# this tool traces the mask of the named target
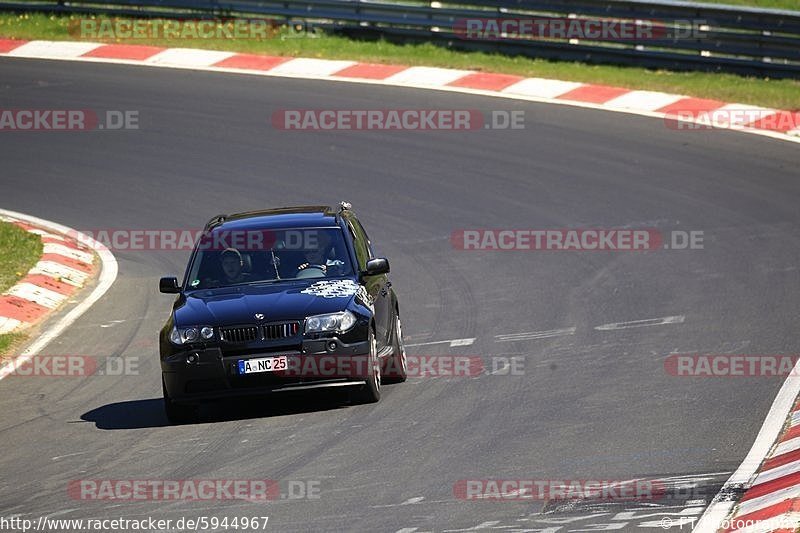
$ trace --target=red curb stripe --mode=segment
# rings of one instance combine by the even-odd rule
[[[790,463],[795,461],[800,460],[800,449],[791,451],[769,459],[770,460],[765,461],[760,470],[762,472]]]
[[[556,99],[577,101],[600,104],[611,100],[632,91],[630,89],[600,85],[587,85],[579,87],[557,97]]]
[[[369,79],[385,79],[410,67],[399,65],[376,64],[362,63],[357,64],[350,66],[336,72],[331,75],[342,77],[360,78]]]
[[[800,111],[784,111],[780,110],[774,115],[765,117],[746,126],[750,127],[783,133],[795,129],[800,128]]]
[[[770,493],[800,484],[800,472],[794,472],[794,473],[763,483],[750,488],[741,499],[742,502],[754,499]]]
[[[8,295],[2,295],[0,298],[0,316],[11,318],[23,322],[34,322],[52,310],[50,309],[25,299],[16,296]]]
[[[19,283],[26,282],[58,293],[67,296],[71,295],[76,290],[75,286],[59,281],[55,278],[41,274],[32,274],[24,277]]]
[[[741,523],[749,521],[753,522],[765,520],[788,512],[797,511],[800,507],[800,502],[795,499],[788,499],[779,503],[745,515],[735,515],[731,521],[733,524],[724,531],[729,532],[739,529],[734,525],[737,522]]]
[[[13,221],[12,224],[26,231],[29,231],[33,229],[39,229],[39,228],[21,221]]]
[[[25,44],[30,41],[24,40],[4,39],[0,39],[0,53],[7,53]]]
[[[520,76],[502,74],[484,73],[479,72],[466,75],[448,84],[449,86],[460,87],[484,90],[492,90],[499,91],[516,83],[524,79]]]
[[[781,437],[780,441],[783,442],[790,440],[794,438],[800,437],[800,425],[792,427]]]
[[[87,57],[134,60],[144,60],[153,56],[167,49],[166,48],[141,45],[125,45],[116,44],[112,45],[104,45],[82,55],[82,57]]]
[[[44,244],[58,244],[77,251],[86,251],[86,249],[80,246],[77,242],[70,240],[60,240],[52,237],[42,236],[41,239]]]
[[[707,99],[693,98],[684,98],[655,111],[665,113],[668,115],[678,114],[678,113],[690,115],[696,117],[703,113],[709,112],[727,105],[725,102]]]
[[[43,254],[39,261],[52,261],[77,270],[90,274],[92,271],[92,265],[67,257],[57,254]]]
[[[253,70],[269,70],[294,58],[249,54],[237,54],[211,65],[217,67],[246,69]]]

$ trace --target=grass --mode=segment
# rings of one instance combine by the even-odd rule
[[[43,246],[40,238],[36,235],[28,232],[11,223],[5,222],[0,222],[0,293],[11,287],[20,279],[35,265],[42,253]]]
[[[13,286],[20,279],[35,265],[42,253],[42,243],[39,237],[24,230],[13,224],[5,222],[0,222],[0,293]],[[11,350],[22,343],[27,337],[24,333],[0,334],[0,355],[8,355]]]
[[[0,356],[10,356],[17,355],[13,353],[14,348],[18,347],[27,339],[27,335],[20,333],[12,333],[10,334],[0,334]],[[2,357],[0,357],[0,365],[4,364],[5,362]]]
[[[196,39],[190,40],[136,39],[135,44],[188,47],[273,55],[352,60],[410,65],[425,65],[512,74],[528,77],[541,77],[667,92],[699,97],[792,110],[800,109],[800,80],[772,80],[733,75],[696,72],[678,72],[630,67],[591,65],[573,62],[560,62],[473,52],[454,51],[430,44],[397,45],[383,41],[359,41],[335,35],[301,36],[284,30],[274,38],[262,39]],[[0,17],[0,37],[26,39],[63,40],[79,40],[79,36],[70,33],[70,21],[81,19],[80,15],[17,14],[3,13]]]
[[[796,10],[800,9],[800,5],[797,0],[702,0],[702,2],[709,3],[733,5],[760,8],[768,8],[788,10]]]

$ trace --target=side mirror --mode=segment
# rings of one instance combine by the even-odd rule
[[[180,293],[180,288],[176,277],[161,277],[159,284],[159,289],[161,293],[173,294]]]
[[[388,259],[384,258],[375,258],[370,260],[366,264],[366,269],[363,274],[369,276],[385,274],[390,272],[390,268],[389,264]]]

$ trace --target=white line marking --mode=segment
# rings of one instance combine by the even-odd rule
[[[425,342],[421,343],[405,344],[406,347],[410,347],[430,345],[441,344],[448,344],[452,347],[459,346],[468,346],[473,344],[476,339],[474,338],[463,338],[461,339],[455,339],[436,341]]]
[[[509,342],[523,340],[529,340],[563,336],[574,335],[576,331],[576,327],[570,327],[561,329],[533,332],[529,332],[495,335],[496,342]]]
[[[77,305],[54,325],[43,333],[26,349],[17,358],[0,368],[0,380],[4,378],[33,357],[60,335],[108,291],[116,279],[118,271],[118,265],[114,256],[104,245],[85,235],[80,236],[85,238],[84,243],[96,251],[101,260],[102,268],[97,285],[88,297]],[[35,217],[3,209],[0,209],[0,214],[15,217],[35,225],[41,226],[53,231],[74,235],[80,234],[71,228],[52,222]]]
[[[791,409],[800,390],[800,361],[798,361],[792,371],[784,382],[773,403],[750,451],[736,471],[729,478],[704,512],[693,532],[698,533],[714,533],[722,527],[722,522],[729,514],[735,502],[722,500],[722,495],[733,488],[748,484],[782,430],[785,421]],[[739,509],[742,514],[747,505],[753,502],[749,501],[741,505]],[[792,487],[799,492],[800,487]]]
[[[616,323],[611,323],[597,326],[593,329],[602,331],[626,329],[630,328],[656,326],[660,325],[684,323],[686,317],[682,315],[677,316],[670,316],[658,318],[638,320]]]

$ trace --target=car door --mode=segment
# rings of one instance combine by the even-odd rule
[[[372,276],[363,276],[362,282],[374,303],[374,308],[376,331],[376,338],[378,351],[384,349],[390,343],[391,315],[389,308],[388,278],[386,274]],[[354,240],[354,245],[359,271],[364,271],[368,260],[374,257],[370,241],[365,231],[357,219],[351,217],[349,224]]]

